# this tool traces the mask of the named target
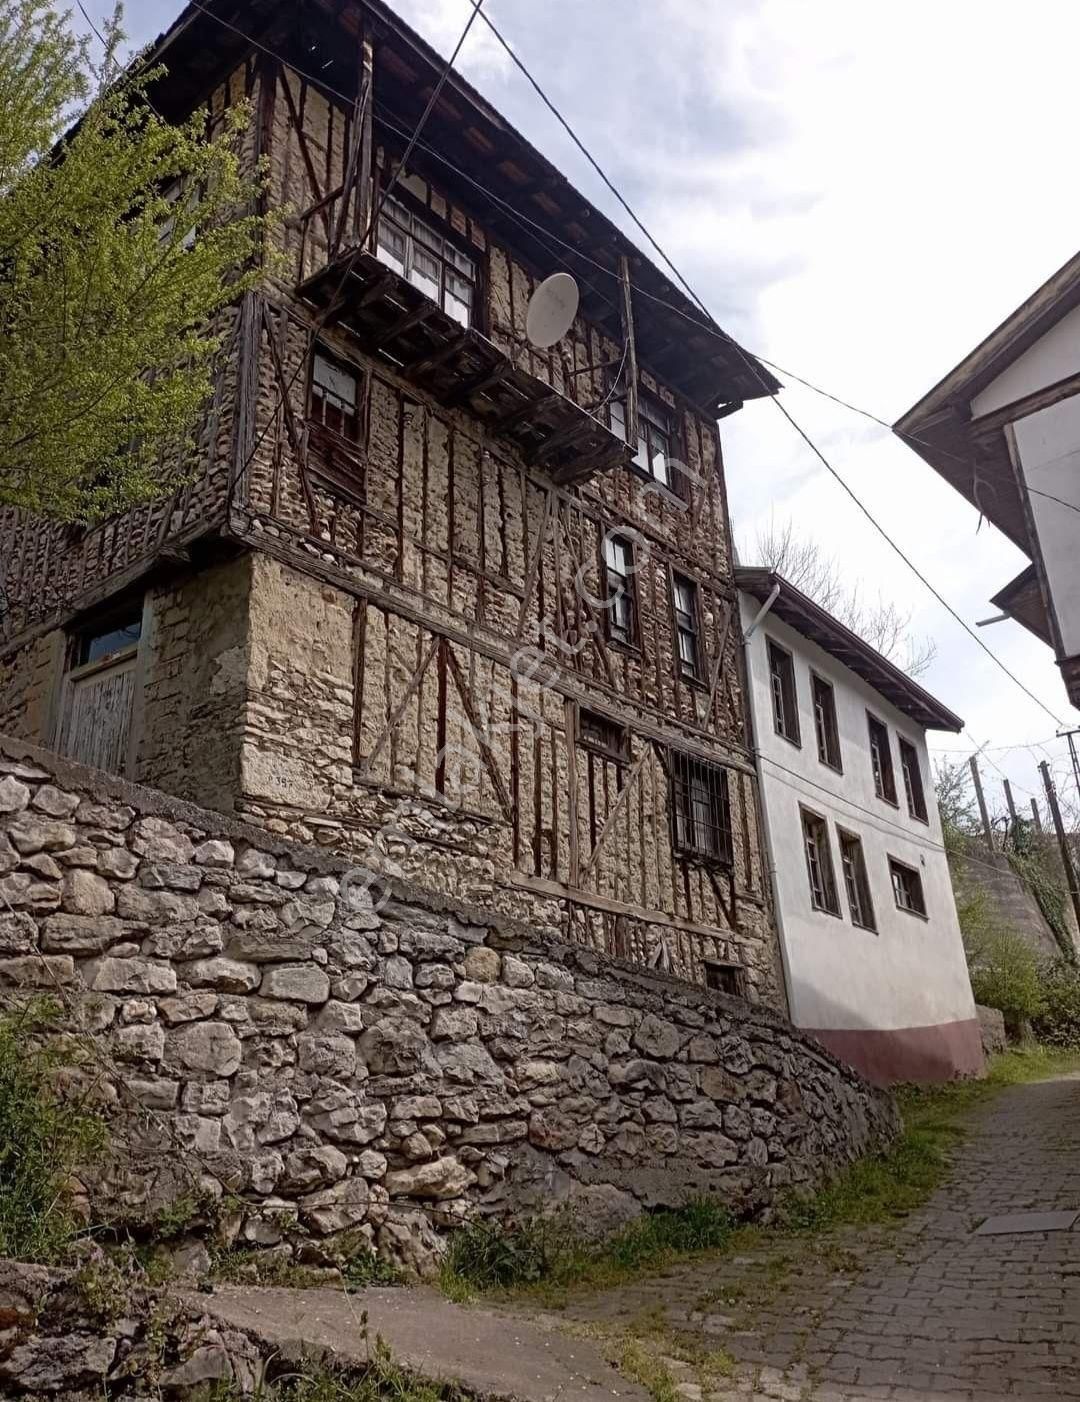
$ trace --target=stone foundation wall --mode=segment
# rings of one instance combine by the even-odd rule
[[[228,1200],[235,1234],[257,1245],[354,1231],[384,1254],[418,1268],[430,1264],[445,1231],[475,1213],[522,1212],[572,1199],[597,1227],[701,1191],[719,1194],[740,1210],[763,1206],[780,1190],[809,1185],[889,1139],[897,1124],[892,1104],[774,1013],[572,947],[540,941],[524,926],[394,881],[376,900],[344,875],[343,860],[9,741],[0,740],[0,993],[8,1004],[42,992],[62,999],[70,1028],[85,1035],[115,1109],[117,1153],[87,1186],[93,1211],[152,1212],[196,1183]]]

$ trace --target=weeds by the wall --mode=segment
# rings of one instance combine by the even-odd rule
[[[52,1039],[58,1028],[59,1009],[47,1000],[38,1000],[0,1018],[0,1255],[28,1261],[50,1262],[59,1258],[81,1226],[71,1209],[68,1185],[76,1169],[89,1164],[102,1153],[106,1142],[105,1120],[90,1107],[90,1089],[78,1089],[70,1076],[73,1050]]]

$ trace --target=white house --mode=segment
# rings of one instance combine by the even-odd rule
[[[1072,705],[1080,707],[1080,519],[1080,258],[1077,254],[896,423],[894,430],[1029,557],[1031,564],[994,596],[993,603],[1053,648]]]
[[[924,739],[928,729],[959,732],[963,722],[857,636],[779,576],[767,569],[741,568],[736,571],[746,643],[753,726],[760,773],[764,823],[773,865],[773,888],[792,1021],[815,1034],[828,1048],[877,1083],[940,1080],[982,1072],[983,1055]]]

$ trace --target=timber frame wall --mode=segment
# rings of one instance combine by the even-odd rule
[[[400,149],[394,123],[379,118],[380,32],[354,3],[338,16],[355,48],[356,96],[350,107],[278,58],[253,49],[214,87],[206,106],[211,123],[241,98],[253,107],[247,158],[269,162],[268,205],[288,209],[262,289],[246,294],[225,327],[220,371],[199,439],[199,462],[171,496],[85,531],[0,515],[4,612],[0,625],[0,727],[51,742],[22,718],[44,641],[124,589],[165,597],[157,635],[183,614],[176,638],[199,637],[193,591],[207,570],[227,571],[247,668],[234,708],[213,720],[235,751],[205,788],[142,751],[135,777],[238,812],[287,834],[364,854],[373,840],[394,870],[497,907],[589,945],[703,981],[724,965],[754,999],[783,1003],[748,713],[716,405],[695,406],[641,363],[639,388],[667,407],[695,482],[683,499],[647,488],[597,410],[648,308],[588,298],[568,338],[538,354],[525,341],[525,310],[536,283],[554,269],[518,252],[505,220],[433,157],[417,157],[403,195],[478,262],[476,331],[467,335],[355,243],[369,222],[373,197]],[[669,782],[676,752],[727,771],[733,861],[725,865],[682,859],[674,851]],[[309,370],[316,346],[356,373],[361,391],[361,433],[350,442],[309,421]],[[637,540],[644,564],[634,580],[639,645],[627,648],[607,636],[601,542],[610,529]],[[702,679],[679,677],[672,593],[674,571],[696,583]],[[583,710],[625,731],[621,753],[607,753],[581,740]],[[391,44],[385,58],[391,76],[401,56]],[[209,724],[205,706],[188,725]]]

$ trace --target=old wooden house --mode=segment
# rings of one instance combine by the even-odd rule
[[[88,529],[63,528],[10,513],[0,518],[4,607],[0,640],[0,731],[46,744],[85,761],[524,918],[599,949],[762,1001],[783,1002],[754,769],[718,420],[778,384],[702,313],[464,80],[451,74],[407,164],[390,184],[445,62],[379,0],[230,0],[189,6],[155,47],[165,68],[154,102],[176,118],[205,106],[211,128],[231,104],[250,103],[247,159],[269,164],[268,203],[285,211],[262,287],[234,306],[189,480],[170,496]],[[538,282],[559,269],[574,274],[583,295],[571,332],[541,351],[526,336],[526,310]]]

